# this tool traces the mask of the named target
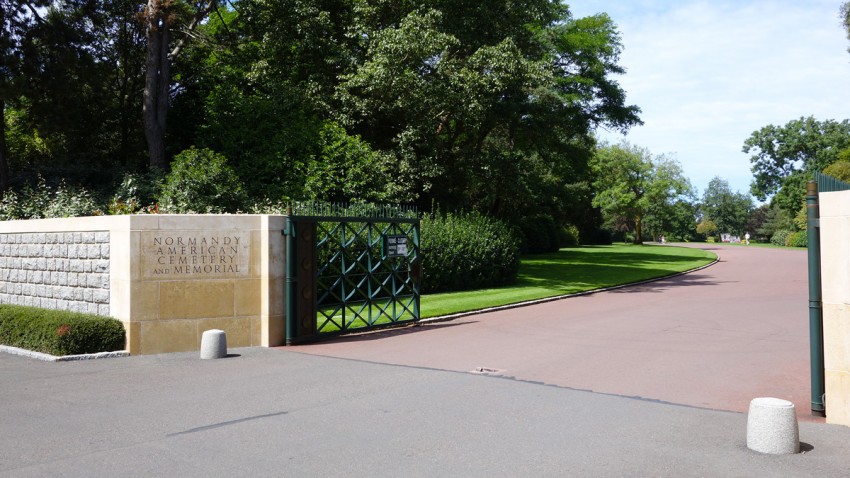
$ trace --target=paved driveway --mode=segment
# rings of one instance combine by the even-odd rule
[[[681,476],[847,476],[850,438],[849,427],[811,423],[799,425],[804,454],[780,456],[761,455],[745,448],[746,414],[661,403],[657,401],[741,411],[749,399],[760,394],[791,398],[808,415],[803,267],[804,255],[798,251],[720,249],[724,262],[694,274],[639,287],[449,322],[301,347],[233,349],[231,359],[199,360],[196,352],[69,363],[47,363],[0,353],[0,477],[229,476],[355,477]],[[477,367],[504,369],[505,379],[465,373]]]
[[[801,420],[821,420],[811,417],[808,330],[806,251],[704,244],[691,246],[712,250],[720,256],[720,262],[703,270],[652,283],[537,305],[473,316],[449,322],[343,338],[334,341],[290,348],[304,353],[382,363],[406,365],[456,371],[470,371],[484,367],[516,379],[616,395],[629,396],[706,408],[745,412],[752,397],[773,396],[794,402]]]

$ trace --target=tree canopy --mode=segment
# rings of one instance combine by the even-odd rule
[[[599,127],[623,131],[639,123],[639,108],[629,104],[615,77],[625,72],[618,62],[622,47],[616,26],[605,13],[578,19],[558,0],[532,0],[519,5],[510,2],[442,0],[389,1],[385,0],[245,0],[225,5],[212,1],[48,0],[20,3],[0,0],[16,21],[6,25],[2,38],[6,65],[2,88],[7,145],[0,145],[10,173],[0,168],[0,189],[33,181],[38,174],[106,188],[120,182],[123,175],[168,166],[172,158],[194,146],[223,155],[252,202],[298,199],[398,201],[417,203],[421,208],[472,209],[514,221],[531,213],[545,213],[561,224],[593,225],[589,163],[595,145],[593,133]]]
[[[616,145],[606,145],[598,148],[591,162],[594,175],[593,185],[595,190],[593,205],[601,209],[607,224],[614,229],[633,231],[635,244],[642,244],[644,232],[643,226],[647,221],[663,225],[666,219],[668,224],[681,215],[682,204],[678,201],[693,191],[688,180],[683,176],[681,167],[677,161],[661,156],[653,157],[649,150],[624,142]],[[694,223],[695,219],[692,215],[689,222]]]
[[[753,133],[744,143],[743,152],[753,154],[750,159],[754,178],[751,188],[752,194],[762,201],[775,194],[774,200],[784,209],[792,213],[800,207],[800,199],[805,195],[805,183],[810,180],[814,171],[819,171],[837,161],[841,152],[850,147],[850,120],[837,121],[833,120],[819,121],[812,117],[793,120],[782,126],[768,125]]]
[[[709,183],[703,195],[700,207],[701,214],[704,221],[708,219],[716,226],[718,232],[742,235],[746,232],[756,232],[746,230],[748,221],[752,212],[755,208],[751,197],[746,194],[732,191],[727,181],[719,177],[715,176]]]

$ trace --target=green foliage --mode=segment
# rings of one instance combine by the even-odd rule
[[[580,232],[576,226],[570,224],[559,228],[559,247],[576,247],[580,245]]]
[[[710,218],[715,223],[718,232],[743,235],[750,213],[754,209],[753,202],[749,195],[732,191],[727,181],[716,176],[709,183],[704,193],[700,207],[702,214]]]
[[[787,230],[778,230],[772,235],[770,239],[770,243],[776,245],[781,246],[785,246],[788,238],[795,232]]]
[[[793,215],[799,206],[799,199],[805,195],[805,183],[811,179],[813,171],[820,171],[836,161],[840,152],[850,147],[850,120],[837,121],[831,120],[819,121],[812,117],[801,118],[780,126],[768,125],[753,133],[744,143],[743,152],[753,154],[750,159],[754,176],[751,192],[760,200],[765,200],[768,196],[775,194],[773,201]]]
[[[39,177],[35,186],[26,185],[18,191],[10,190],[0,199],[0,220],[12,220],[86,216],[100,214],[100,210],[93,194],[82,187],[78,186],[68,185],[63,181],[54,187],[49,186],[43,177]]]
[[[156,198],[162,186],[163,178],[157,170],[145,174],[133,173],[125,173],[115,190],[114,194],[107,207],[107,214],[113,215],[124,214],[133,214],[149,212],[156,210]]]
[[[664,225],[681,220],[676,218],[683,214],[683,206],[677,204],[692,193],[692,188],[688,180],[683,176],[681,167],[676,161],[661,156],[653,158],[648,150],[624,142],[618,145],[599,147],[590,164],[595,176],[593,184],[596,191],[592,204],[601,209],[607,225],[616,231],[633,231],[633,242],[641,243],[644,234],[643,223],[649,219],[650,224],[654,223],[659,230],[652,233],[662,233]]]
[[[475,213],[460,213],[456,214],[436,212],[424,215],[421,221],[421,241],[420,248],[423,258],[423,292],[427,293],[485,288],[505,285],[515,282],[519,264],[519,243],[508,226],[497,220]]]
[[[100,191],[125,172],[137,173],[147,157],[141,110],[145,84],[146,32],[137,4],[127,0],[104,2],[55,2],[32,0],[23,5],[12,1],[4,31],[4,90],[13,185],[37,171],[100,192],[108,204],[103,210],[110,214],[143,213],[159,200],[166,212],[203,212],[252,210],[300,199],[414,202],[424,211],[435,202],[451,210],[472,209],[513,224],[532,213],[550,215],[557,225],[574,224],[586,236],[600,229],[601,214],[591,206],[593,193],[588,162],[595,146],[593,131],[601,127],[624,132],[640,122],[638,107],[629,104],[617,78],[622,44],[616,24],[606,14],[574,19],[566,5],[549,0],[498,2],[241,0],[232,4],[222,3],[199,24],[180,53],[161,66],[170,66],[166,147],[169,156],[196,145],[199,151],[212,150],[226,157],[232,172],[191,170],[177,163],[162,192],[152,199],[126,182],[116,190]],[[186,39],[184,28],[197,5],[183,0],[165,1],[173,27],[169,51]],[[33,8],[44,14],[43,26],[32,14]]]
[[[840,158],[847,157],[847,159],[840,159],[834,163],[828,166],[823,171],[822,173],[845,182],[850,182],[850,147],[839,155]]]
[[[808,242],[807,241],[808,236],[806,231],[796,231],[788,234],[785,240],[784,245],[790,247],[807,247]]]
[[[125,348],[125,331],[121,322],[114,318],[64,311],[49,310],[39,308],[0,304],[0,343],[7,345],[59,356],[122,350]]]
[[[241,182],[223,155],[207,149],[197,149],[193,147],[178,154],[174,159],[171,171],[166,177],[158,199],[163,212],[172,213],[234,213],[246,207],[246,199]]]
[[[353,200],[360,200],[374,202],[383,202],[387,200],[391,182],[387,157],[374,151],[361,138],[348,135],[343,127],[331,123],[324,125],[320,133],[320,152],[308,165],[308,172],[304,187],[304,198],[334,202],[345,202]]]
[[[780,231],[789,231],[794,229],[794,218],[785,210],[780,208],[778,204],[771,204],[766,212],[764,221],[761,226],[756,232],[759,235],[768,238],[772,238],[774,234]]]
[[[709,218],[704,217],[702,221],[696,226],[696,233],[703,235],[706,239],[714,236],[718,229],[717,225]]]
[[[521,240],[520,251],[524,254],[539,254],[551,252],[556,252],[560,247],[562,238],[564,234],[551,216],[543,214],[532,215],[521,220],[519,225],[522,241]]]

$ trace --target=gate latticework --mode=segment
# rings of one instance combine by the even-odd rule
[[[288,344],[316,340],[333,335],[419,321],[421,262],[419,243],[419,221],[415,209],[368,205],[347,206],[310,204],[301,207],[288,217],[285,233],[287,237],[287,330],[286,340]]]

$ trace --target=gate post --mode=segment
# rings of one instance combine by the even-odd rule
[[[821,283],[819,225],[818,187],[816,181],[809,181],[807,185],[806,205],[807,209],[807,226],[809,293],[810,362],[811,372],[811,408],[813,416],[825,416],[824,396],[825,392],[824,373],[823,328]]]

